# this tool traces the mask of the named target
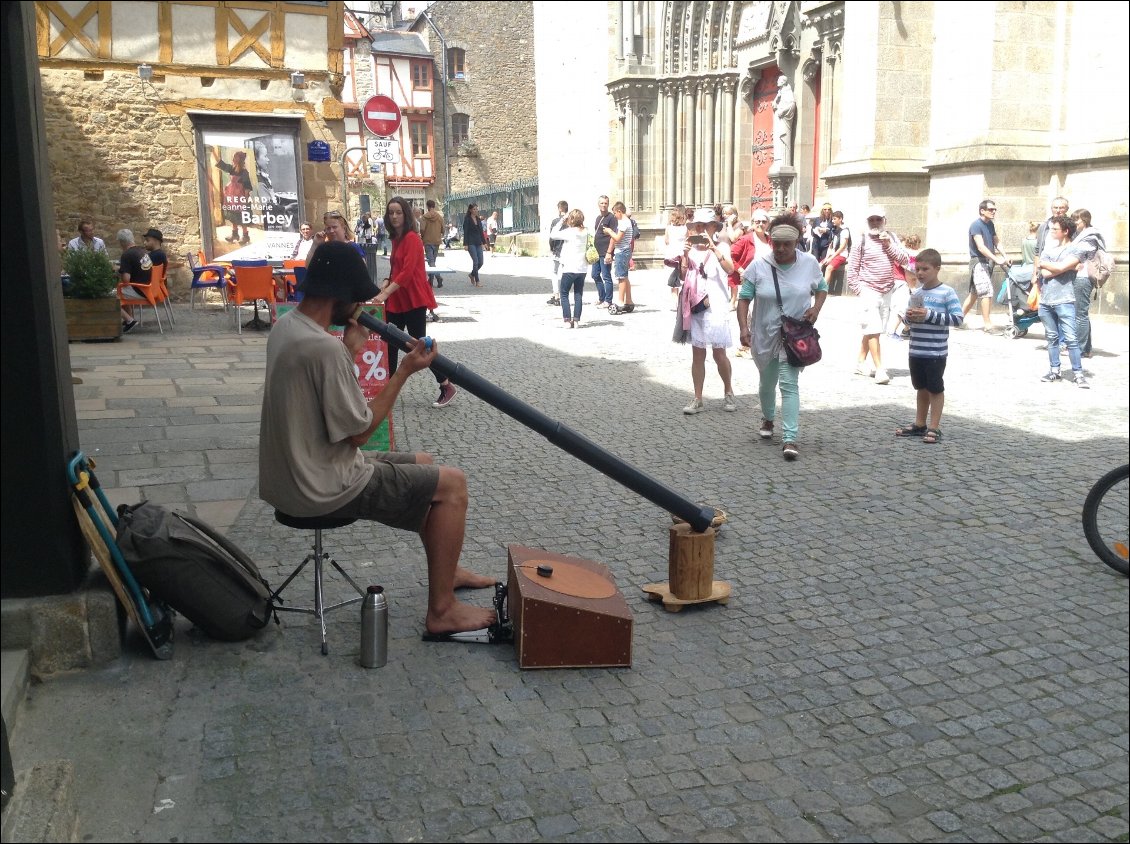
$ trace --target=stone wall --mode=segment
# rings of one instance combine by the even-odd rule
[[[435,123],[436,173],[443,173],[444,134],[449,130],[451,117],[455,112],[469,115],[472,150],[453,150],[450,165],[452,193],[493,184],[502,184],[537,176],[537,126],[535,106],[533,2],[486,3],[453,1],[433,4],[428,11],[450,48],[465,49],[465,79],[447,82],[443,77],[443,51],[440,41],[424,21],[414,28],[427,42],[435,58],[436,79],[447,84],[447,126]],[[444,93],[437,85],[437,114],[443,114],[439,99]],[[442,179],[437,179],[436,190],[442,190]]]
[[[89,218],[95,221],[95,233],[106,241],[112,257],[117,257],[116,231],[129,227],[138,239],[150,225],[162,230],[171,264],[170,285],[175,294],[186,294],[191,275],[183,263],[184,254],[202,248],[195,131],[187,110],[303,115],[299,140],[304,201],[303,216],[317,219],[340,193],[340,171],[336,163],[344,144],[339,101],[330,98],[320,102],[294,103],[288,81],[272,81],[265,89],[258,80],[233,80],[203,89],[197,77],[180,77],[145,85],[135,73],[111,72],[87,74],[81,70],[43,68],[41,75],[55,219],[60,232],[68,240],[75,236],[79,219]],[[315,138],[331,142],[332,162],[314,164],[305,160],[305,144]],[[312,84],[312,93],[329,93]]]

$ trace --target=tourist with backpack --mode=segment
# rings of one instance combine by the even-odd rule
[[[1081,356],[1085,358],[1092,357],[1091,329],[1089,315],[1090,303],[1095,292],[1109,278],[1111,262],[1102,233],[1091,226],[1092,218],[1088,209],[1078,209],[1072,212],[1071,218],[1076,228],[1076,233],[1062,264],[1064,270],[1076,269],[1074,288],[1076,337]],[[1104,265],[1104,258],[1110,264]],[[1044,267],[1051,266],[1045,261]]]

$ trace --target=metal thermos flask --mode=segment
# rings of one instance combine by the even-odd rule
[[[385,666],[387,659],[388,619],[388,607],[383,587],[375,585],[369,586],[361,607],[361,646],[360,665],[366,668],[376,668]]]

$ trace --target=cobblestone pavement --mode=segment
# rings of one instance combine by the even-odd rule
[[[423,644],[424,562],[416,538],[362,523],[326,535],[330,548],[362,581],[382,582],[391,596],[390,661],[379,671],[357,667],[359,619],[352,608],[330,616],[330,655],[319,655],[315,626],[289,615],[256,640],[234,646],[205,640],[180,619],[174,660],[156,663],[131,639],[127,656],[110,668],[57,677],[31,689],[12,746],[17,768],[48,757],[74,759],[80,788],[80,833],[88,840],[263,840],[1126,841],[1128,836],[1128,583],[1096,560],[1082,534],[1079,510],[1092,482],[1128,456],[1128,338],[1126,326],[1097,324],[1092,390],[1038,382],[1047,367],[1040,327],[1015,342],[973,330],[953,333],[942,444],[895,440],[892,429],[914,415],[904,346],[884,340],[891,385],[853,375],[858,338],[851,300],[830,299],[820,323],[826,359],[802,374],[801,460],[783,463],[779,443],[758,442],[757,377],[751,360],[733,360],[740,412],[722,413],[720,381],[708,368],[705,413],[687,418],[690,349],[670,343],[674,304],[659,272],[637,273],[635,314],[613,317],[588,305],[579,329],[564,330],[537,260],[490,256],[477,290],[458,272],[440,292],[442,321],[431,328],[442,352],[685,494],[731,514],[717,541],[715,576],[733,585],[731,602],[670,613],[646,601],[639,586],[667,579],[668,516],[464,391],[449,409],[433,410],[434,381],[413,377],[395,410],[397,443],[467,469],[472,500],[464,558],[471,568],[503,578],[509,542],[601,561],[611,568],[636,618],[631,669],[520,671],[510,647]],[[83,442],[117,501],[154,500],[194,511],[229,532],[277,584],[305,552],[305,538],[280,526],[255,495],[258,411],[266,336],[234,333],[230,316],[181,304],[176,329],[161,336],[148,324],[117,343],[71,345]]]

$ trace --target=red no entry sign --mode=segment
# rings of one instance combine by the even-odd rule
[[[361,117],[364,124],[373,134],[382,137],[388,137],[396,134],[401,124],[402,116],[400,108],[392,98],[382,95],[375,95],[366,100],[362,108]]]

